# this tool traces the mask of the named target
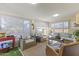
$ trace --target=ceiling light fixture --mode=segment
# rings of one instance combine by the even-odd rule
[[[60,15],[59,14],[55,14],[52,16],[56,17]]]
[[[36,3],[30,3],[33,4],[38,4]]]

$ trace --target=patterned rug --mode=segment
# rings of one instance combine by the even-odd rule
[[[0,56],[22,56],[22,55],[18,48],[13,48],[15,49],[10,50],[7,52],[2,53],[1,51]]]

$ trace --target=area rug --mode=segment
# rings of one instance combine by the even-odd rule
[[[8,52],[2,53],[1,51],[0,56],[22,56],[22,55],[18,48],[13,48],[15,49],[9,50]]]

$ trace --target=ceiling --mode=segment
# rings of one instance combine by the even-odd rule
[[[4,14],[16,16],[27,18],[32,19],[44,21],[51,22],[51,21],[54,22],[54,21],[63,19],[64,21],[64,17],[66,19],[68,17],[75,14],[75,13],[79,11],[79,4],[75,3],[40,3],[36,4],[26,3],[0,3],[0,14]],[[56,17],[51,16],[55,14],[60,14],[58,15],[60,16]]]

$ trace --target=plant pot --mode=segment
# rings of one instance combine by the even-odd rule
[[[76,38],[76,41],[79,41],[79,38]]]

